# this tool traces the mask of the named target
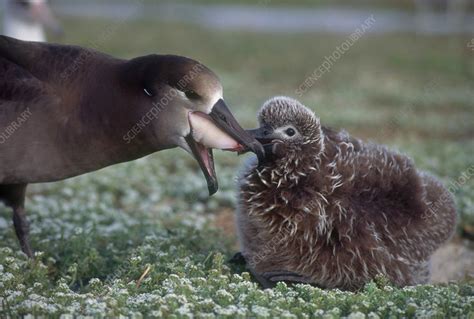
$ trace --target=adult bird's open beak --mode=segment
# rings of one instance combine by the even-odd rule
[[[191,150],[193,155],[197,161],[206,179],[207,184],[209,193],[210,196],[217,192],[218,188],[218,183],[214,163],[212,148],[209,148],[202,144],[198,142],[193,138],[192,134],[190,134],[185,137],[186,141]]]
[[[213,107],[210,113],[206,114],[201,112],[190,112],[188,116],[191,129],[191,133],[185,137],[185,139],[193,155],[197,160],[206,179],[210,196],[218,190],[218,183],[215,170],[212,149],[215,148],[224,150],[240,152],[245,150],[249,150],[257,154],[259,159],[263,159],[265,154],[262,145],[244,130],[238,123],[221,98]]]
[[[219,99],[215,104],[211,111],[210,116],[214,121],[214,123],[226,133],[228,134],[236,140],[248,150],[255,153],[259,160],[263,160],[265,155],[262,145],[251,135],[245,130],[241,127],[228,108],[223,99]]]

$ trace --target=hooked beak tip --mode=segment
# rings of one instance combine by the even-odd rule
[[[218,187],[217,183],[208,183],[208,188],[209,196],[211,196],[217,192],[218,188]]]

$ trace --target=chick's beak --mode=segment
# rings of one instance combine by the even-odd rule
[[[269,127],[263,126],[255,129],[247,130],[247,133],[253,137],[262,144],[267,144],[271,142],[274,138],[273,133],[273,129]]]
[[[266,158],[270,157],[273,152],[274,143],[273,142],[276,137],[272,128],[267,126],[263,126],[256,129],[247,130],[248,135],[249,134],[262,144],[265,154]],[[261,164],[264,162],[261,160],[259,160],[259,164]]]

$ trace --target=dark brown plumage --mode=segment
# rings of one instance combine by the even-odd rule
[[[0,199],[13,208],[15,227],[24,252],[30,256],[32,252],[27,239],[28,229],[23,207],[26,184],[55,181],[96,170],[117,163],[133,160],[158,151],[178,146],[193,154],[200,165],[207,180],[210,193],[218,191],[211,148],[219,145],[204,135],[206,127],[227,141],[234,141],[237,149],[245,146],[260,154],[264,154],[261,145],[241,128],[226,106],[222,98],[222,86],[217,76],[209,69],[200,63],[188,58],[171,55],[150,55],[128,60],[118,59],[96,51],[72,46],[20,41],[0,35]],[[199,140],[195,139],[195,130],[199,124]],[[200,141],[212,141],[214,145],[208,145]]]
[[[429,278],[429,264],[432,253],[452,235],[455,228],[456,216],[454,201],[451,195],[436,178],[429,174],[416,170],[411,159],[404,155],[390,150],[383,146],[363,142],[350,136],[344,131],[335,131],[322,126],[314,113],[294,99],[279,97],[267,101],[259,113],[260,128],[252,132],[262,142],[273,142],[267,162],[259,167],[253,158],[245,168],[240,179],[239,204],[237,219],[242,252],[250,269],[265,286],[269,286],[280,280],[311,283],[326,288],[357,289],[381,273],[398,286],[411,285],[426,282]]]

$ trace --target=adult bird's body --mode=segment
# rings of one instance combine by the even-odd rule
[[[99,52],[78,47],[21,41],[0,35],[0,198],[14,209],[15,227],[24,251],[31,256],[31,250],[22,234],[27,232],[26,220],[22,217],[25,188],[28,183],[51,182],[93,171],[117,163],[133,160],[157,151],[178,146],[193,154],[199,163],[207,180],[210,193],[216,192],[217,187],[211,147],[238,150],[246,147],[262,155],[261,145],[241,128],[226,106],[222,98],[222,87],[216,75],[201,63],[184,57],[169,55],[151,55],[128,60],[121,60]],[[193,129],[202,132],[206,125],[215,128],[213,145],[199,143],[203,136],[196,138]]]

